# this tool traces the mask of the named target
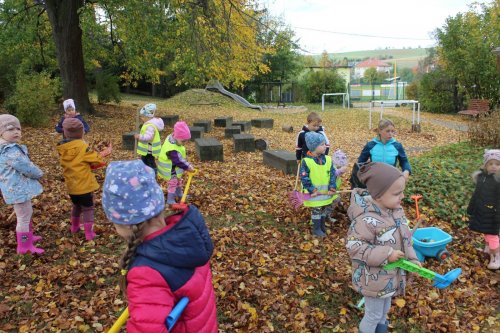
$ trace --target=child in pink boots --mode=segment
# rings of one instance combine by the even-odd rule
[[[483,158],[484,162],[482,171],[476,171],[473,175],[473,179],[476,184],[475,190],[470,201],[467,212],[470,216],[469,221],[469,227],[471,230],[483,233],[486,244],[484,251],[490,255],[490,261],[487,268],[493,270],[498,270],[500,267],[500,253],[499,238],[498,234],[500,230],[500,149],[486,150]]]
[[[158,169],[158,173],[160,177],[168,181],[167,200],[168,205],[174,204],[176,197],[181,198],[183,193],[182,186],[182,174],[186,171],[193,171],[194,169],[192,165],[186,161],[186,152],[185,143],[192,137],[188,126],[185,122],[181,121],[175,124],[173,133],[166,138],[163,144],[160,152]]]
[[[17,254],[24,254],[28,252],[39,254],[45,253],[42,248],[38,248],[33,244],[42,237],[33,235],[32,224],[31,218],[33,213],[31,199],[44,191],[38,180],[43,176],[43,171],[30,161],[26,146],[18,143],[21,139],[21,126],[19,121],[16,117],[9,114],[2,114],[0,117],[0,189],[4,199],[7,204],[12,204],[17,218],[16,232],[17,238]]]
[[[90,149],[87,143],[83,140],[84,126],[82,122],[76,118],[66,118],[63,123],[64,139],[58,144],[57,149],[60,156],[60,162],[63,169],[63,174],[70,197],[73,204],[71,212],[71,233],[77,233],[80,229],[80,215],[84,224],[85,236],[88,241],[93,240],[95,236],[93,229],[94,221],[94,211],[93,192],[100,188],[92,171],[92,170],[105,165],[103,158],[111,153],[111,146],[98,153]]]

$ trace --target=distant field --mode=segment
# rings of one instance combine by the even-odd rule
[[[391,49],[369,50],[348,52],[329,54],[332,59],[336,60],[340,60],[346,57],[351,60],[352,59],[378,58],[391,56],[394,58],[384,60],[385,62],[393,64],[396,61],[398,68],[411,68],[417,65],[418,61],[424,58],[427,54],[427,48],[415,48],[413,49]],[[319,54],[316,58],[320,58]]]

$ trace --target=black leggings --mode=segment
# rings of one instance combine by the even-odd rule
[[[148,154],[144,156],[141,156],[141,159],[145,165],[150,167],[156,171],[157,168],[154,156],[152,154]]]

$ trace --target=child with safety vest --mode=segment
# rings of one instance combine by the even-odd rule
[[[339,195],[334,195],[337,187],[336,182],[337,180],[336,171],[333,165],[331,157],[324,154],[327,148],[325,137],[321,134],[314,132],[309,132],[305,134],[305,142],[309,150],[306,156],[302,160],[300,167],[300,177],[304,194],[309,194],[303,202],[304,206],[312,208],[311,217],[313,224],[312,232],[314,236],[321,237],[326,237],[325,218],[331,214],[333,208],[332,203]]]
[[[137,147],[137,154],[141,156],[143,163],[148,166],[157,171],[156,160],[159,156],[161,148],[161,140],[159,132],[164,129],[164,123],[162,119],[154,116],[157,108],[156,104],[150,103],[140,109],[140,115],[141,119],[144,123],[140,130],[140,134],[135,134],[135,138],[138,140]]]
[[[173,133],[166,138],[161,148],[159,156],[158,174],[162,178],[168,181],[167,198],[167,204],[174,204],[176,197],[182,197],[182,176],[185,171],[193,171],[194,167],[186,161],[186,152],[185,143],[192,137],[188,126],[185,122],[181,121],[175,123]]]

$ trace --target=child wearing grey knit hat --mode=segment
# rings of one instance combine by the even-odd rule
[[[306,132],[305,137],[306,145],[309,150],[306,155],[302,160],[299,171],[304,195],[303,206],[312,208],[311,214],[311,218],[313,225],[312,232],[314,236],[321,237],[326,237],[326,231],[325,220],[331,213],[333,209],[332,203],[339,195],[335,195],[337,174],[331,157],[325,154],[326,148],[326,140],[323,135],[315,132]]]
[[[388,327],[387,314],[390,308],[392,297],[404,294],[406,281],[405,272],[399,269],[385,270],[382,266],[402,258],[421,266],[412,245],[412,236],[400,202],[404,198],[405,180],[403,173],[394,167],[385,163],[373,162],[362,166],[358,173],[359,179],[366,184],[367,189],[355,188],[351,195],[351,203],[348,209],[348,214],[351,224],[348,230],[346,246],[351,262],[353,276],[352,281],[354,289],[365,297],[365,313],[359,325],[359,332],[386,332]]]

